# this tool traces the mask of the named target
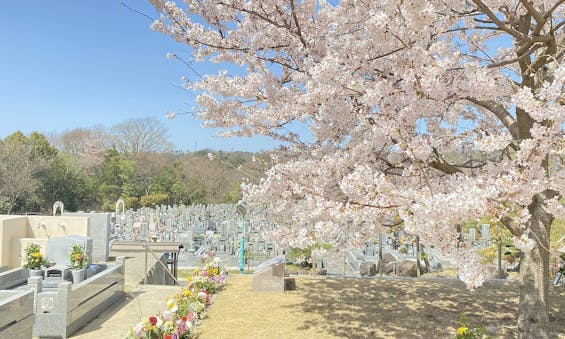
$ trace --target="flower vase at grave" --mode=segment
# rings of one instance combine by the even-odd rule
[[[72,269],[71,271],[72,275],[73,283],[78,283],[84,280],[84,276],[86,271],[87,270],[83,268],[81,269]]]
[[[29,276],[31,277],[38,276],[43,277],[43,270],[41,269],[29,269]]]

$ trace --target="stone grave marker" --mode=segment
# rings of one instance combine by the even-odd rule
[[[285,259],[284,255],[280,255],[269,260],[257,266],[252,281],[252,289],[255,291],[284,291],[284,281]]]
[[[48,261],[53,261],[55,264],[60,265],[70,266],[70,256],[71,248],[73,244],[80,244],[85,246],[85,252],[89,259],[89,265],[91,264],[92,252],[92,238],[76,235],[70,235],[62,237],[54,237],[49,239],[46,244],[46,257]]]
[[[88,230],[88,237],[92,238],[93,245],[92,248],[92,255],[88,256],[91,260],[104,262],[108,261],[109,255],[109,245],[112,229],[111,213],[99,213],[93,212],[87,213],[75,212],[69,213],[65,212],[65,216],[89,217],[90,221],[90,226]],[[116,224],[124,223],[120,220],[116,220]]]
[[[481,227],[481,240],[488,243],[490,240],[490,225],[488,224],[482,224]]]
[[[362,277],[367,276],[375,276],[377,273],[377,267],[375,263],[373,262],[367,261],[365,261],[360,264],[360,274]]]
[[[476,241],[476,231],[474,227],[470,227],[469,230],[469,241],[472,243]]]

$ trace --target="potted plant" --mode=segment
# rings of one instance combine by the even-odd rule
[[[43,276],[42,266],[46,264],[46,261],[40,251],[40,245],[31,243],[26,246],[25,251],[25,260],[24,267],[29,269],[30,273],[30,276]]]
[[[84,280],[85,270],[88,264],[88,258],[85,252],[84,246],[77,244],[73,244],[71,248],[70,259],[70,264],[72,272],[73,278],[73,282],[77,283]]]

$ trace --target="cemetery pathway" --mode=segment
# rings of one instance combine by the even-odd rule
[[[145,258],[144,253],[138,253],[134,254],[127,254],[124,286],[125,284],[126,297],[121,302],[114,305],[69,338],[77,338],[85,339],[100,338],[120,339],[127,335],[129,328],[134,325],[144,316],[150,316],[162,311],[165,305],[165,301],[166,297],[171,296],[180,291],[178,286],[145,285],[139,284],[143,279],[145,266]],[[148,257],[148,267],[155,265],[156,261],[150,254]]]

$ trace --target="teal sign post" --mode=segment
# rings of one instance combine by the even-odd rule
[[[239,260],[239,264],[240,272],[242,275],[244,271],[245,257],[245,216],[247,211],[245,206],[245,202],[241,202],[237,207],[237,211],[240,216],[241,216],[241,239],[240,243]]]

